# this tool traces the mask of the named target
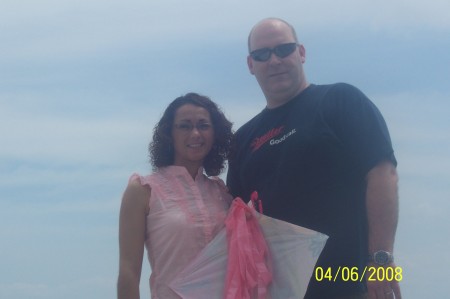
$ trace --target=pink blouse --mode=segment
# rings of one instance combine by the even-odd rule
[[[209,178],[203,174],[202,167],[194,180],[183,166],[167,166],[150,175],[146,176],[133,175],[129,180],[139,179],[141,184],[151,186],[151,195],[149,199],[149,213],[147,217],[146,239],[145,243],[152,272],[150,279],[151,294],[153,299],[177,299],[182,298],[172,291],[168,285],[174,277],[178,273],[206,246],[224,226],[224,222],[232,197],[227,192],[223,181],[218,178]]]

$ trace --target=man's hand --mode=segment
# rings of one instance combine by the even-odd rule
[[[395,271],[397,268],[394,263],[391,263],[387,266],[381,266],[374,264],[369,264],[368,267],[375,267],[376,269],[380,268],[384,268],[377,271],[382,271],[383,275],[376,275],[377,273],[372,277],[368,275],[367,278],[368,298],[373,299],[402,299],[399,283],[401,279]],[[389,272],[387,270],[388,268],[392,268],[394,272],[392,274],[392,278],[385,274]],[[383,280],[379,280],[380,278],[384,278]]]

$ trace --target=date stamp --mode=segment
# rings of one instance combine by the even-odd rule
[[[367,281],[396,281],[400,282],[403,278],[403,271],[401,267],[379,267],[367,266],[360,270],[358,267],[339,267],[335,269],[331,267],[326,268],[320,267],[315,267],[315,277],[316,281],[331,281],[335,282],[338,281],[342,281],[346,282],[348,281],[355,282],[359,281],[362,282],[366,276]]]

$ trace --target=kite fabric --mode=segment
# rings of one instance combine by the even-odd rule
[[[258,222],[253,212],[254,210],[248,206],[240,199],[235,199],[228,213],[225,223],[227,235],[228,249],[227,274],[225,282],[224,299],[263,299],[267,298],[268,287],[272,280],[269,250]]]
[[[241,199],[237,198],[233,201],[226,220],[226,225],[206,247],[195,257],[189,265],[175,277],[170,286],[182,299],[210,298],[215,299],[294,299],[303,298],[318,258],[324,247],[328,236],[321,233],[261,214],[244,204]]]

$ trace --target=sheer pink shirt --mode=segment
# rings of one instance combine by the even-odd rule
[[[150,279],[151,294],[153,299],[177,299],[181,298],[167,286],[174,277],[178,273],[205,247],[224,226],[224,222],[232,197],[227,192],[223,181],[218,178],[209,178],[203,174],[202,167],[194,180],[184,167],[174,166],[170,166],[159,169],[156,173],[146,176],[133,175],[129,180],[138,179],[141,184],[151,186],[151,195],[149,199],[149,213],[147,217],[146,238],[146,246],[152,273]]]

